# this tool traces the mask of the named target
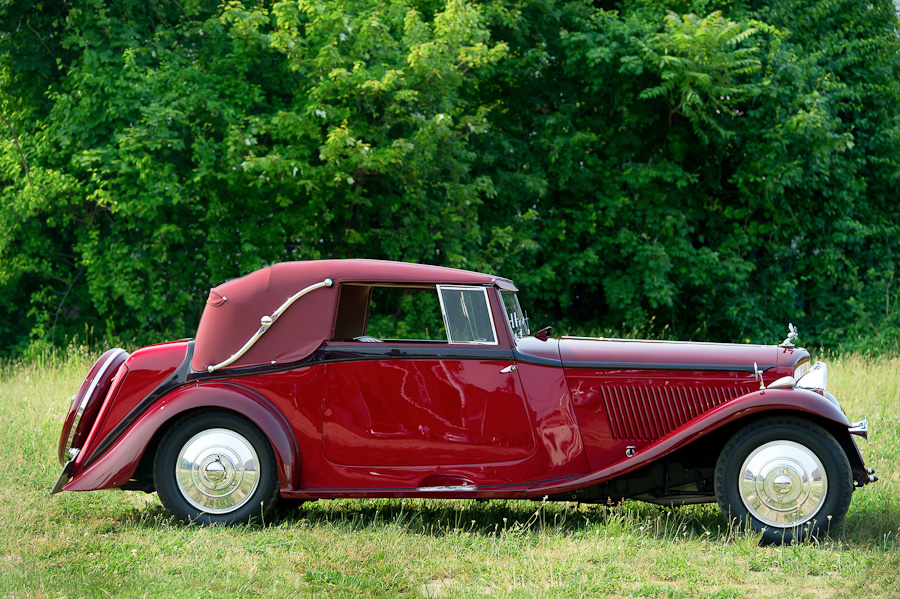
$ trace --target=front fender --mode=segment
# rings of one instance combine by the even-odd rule
[[[527,494],[532,497],[568,492],[600,483],[625,474],[649,464],[727,425],[763,412],[792,412],[800,416],[806,415],[828,420],[844,427],[850,427],[851,423],[839,407],[818,393],[798,388],[756,391],[720,405],[692,421],[674,430],[640,452],[598,471],[572,479],[535,486],[528,489]]]
[[[268,439],[274,452],[278,470],[280,487],[283,492],[293,492],[298,482],[299,451],[297,441],[284,415],[274,406],[261,396],[250,390],[234,383],[211,383],[205,385],[182,387],[155,403],[134,422],[103,455],[96,459],[62,488],[66,491],[85,491],[120,487],[133,476],[142,457],[154,435],[179,415],[191,410],[209,408],[230,410],[251,420]]]

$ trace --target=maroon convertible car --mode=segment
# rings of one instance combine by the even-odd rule
[[[531,334],[511,280],[485,274],[425,265],[367,260],[330,260],[276,264],[211,289],[195,338],[135,350],[110,349],[96,362],[73,399],[60,436],[59,458],[64,468],[52,492],[118,488],[156,492],[166,509],[181,520],[229,524],[264,519],[279,500],[355,497],[510,498],[597,502],[630,498],[668,505],[717,501],[726,516],[762,532],[767,541],[785,542],[826,531],[845,516],[854,488],[876,480],[866,468],[853,436],[867,436],[867,421],[852,423],[826,388],[826,367],[792,344],[794,328],[783,343],[771,346],[555,337],[546,328]]]

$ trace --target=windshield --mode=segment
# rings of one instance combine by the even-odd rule
[[[527,322],[527,318],[522,310],[515,293],[510,291],[501,291],[501,295],[507,318],[514,336],[517,340],[530,334]]]

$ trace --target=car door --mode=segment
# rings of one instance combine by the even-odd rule
[[[326,458],[333,463],[351,466],[438,466],[507,463],[526,459],[535,452],[535,441],[521,383],[513,363],[513,352],[498,343],[486,287],[436,286],[424,290],[438,295],[445,339],[387,339],[366,335],[354,341],[334,341],[325,348],[325,381],[323,413],[323,449]]]

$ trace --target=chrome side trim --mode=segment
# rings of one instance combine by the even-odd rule
[[[121,354],[126,353],[124,349],[116,348],[114,352],[104,363],[92,381],[88,389],[85,393],[82,399],[78,409],[79,414],[83,412],[97,385],[104,375],[112,362],[116,360]]]
[[[215,365],[210,365],[207,369],[210,374],[220,369],[228,366],[243,356],[290,306],[301,297],[312,291],[322,287],[330,287],[334,284],[332,279],[328,278],[323,281],[309,286],[296,293],[287,300],[270,316],[263,316],[260,321],[261,326],[258,330],[238,351],[225,361]]]
[[[126,350],[119,348],[114,348],[114,352],[110,355],[92,380],[78,407],[70,428],[66,443],[66,452],[71,453],[74,440],[83,413],[95,391],[98,383],[104,376],[112,363],[116,360],[123,354],[127,354]],[[72,399],[74,402],[75,395]]]

